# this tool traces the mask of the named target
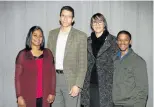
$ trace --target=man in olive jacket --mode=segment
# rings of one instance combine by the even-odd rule
[[[120,51],[115,58],[114,66],[113,85],[113,100],[115,107],[145,107],[148,95],[148,81],[146,64],[145,60],[134,52],[132,48],[131,50],[131,34],[127,31],[120,31],[117,36],[117,42],[120,49]]]
[[[81,31],[78,30],[72,27],[72,26],[74,22],[74,10],[72,7],[68,6],[63,6],[60,12],[60,24],[61,24],[60,28],[55,29],[50,31],[49,33],[48,42],[47,46],[53,53],[55,59],[56,77],[56,95],[54,103],[53,102],[52,107],[79,107],[80,105],[80,91],[83,86],[83,84],[85,77],[87,69],[87,35]]]

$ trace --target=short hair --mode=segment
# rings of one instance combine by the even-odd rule
[[[107,30],[107,23],[106,19],[103,14],[99,13],[94,14],[91,18],[91,27],[93,30],[92,26],[93,20],[96,20],[103,21],[105,30]]]
[[[74,18],[75,17],[74,10],[71,6],[63,6],[60,11],[60,17],[63,10],[65,10],[70,11],[72,14],[72,18]],[[74,25],[75,21],[73,21],[72,23],[72,27]],[[60,23],[61,25],[61,22]]]
[[[124,30],[123,30],[119,31],[119,33],[117,35],[117,40],[120,34],[125,34],[129,37],[130,41],[132,39],[131,35],[128,31]]]
[[[31,46],[32,35],[34,31],[39,30],[41,31],[43,39],[41,45],[40,46],[40,50],[43,50],[44,48],[45,43],[45,39],[43,31],[41,27],[39,26],[32,26],[29,30],[29,31],[26,38],[25,49],[27,50],[31,50],[32,49]]]
[[[61,16],[62,11],[65,10],[72,12],[72,16],[74,19],[74,9],[70,6],[64,6],[61,8],[60,15]]]
[[[125,34],[129,37],[130,41],[132,39],[131,35],[128,31],[124,30],[123,30],[119,31],[119,33],[117,35],[116,39],[118,40],[119,35],[121,34]],[[129,44],[129,48],[133,47],[131,46],[133,45]]]

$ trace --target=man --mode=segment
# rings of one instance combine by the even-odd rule
[[[120,31],[117,36],[117,43],[120,50],[117,55],[115,59],[114,66],[115,69],[113,79],[113,100],[115,107],[145,107],[146,105],[147,98],[148,94],[148,81],[146,64],[145,60],[141,57],[135,53],[131,47],[131,34],[127,31],[123,31],[125,30],[121,31]]]
[[[61,8],[60,15],[60,28],[52,30],[49,33],[48,42],[47,46],[52,51],[55,58],[56,76],[56,95],[54,103],[51,105],[54,107],[79,107],[80,105],[80,89],[82,88],[85,76],[87,69],[87,35],[84,33],[72,27],[74,23],[74,9],[69,6],[65,6]]]

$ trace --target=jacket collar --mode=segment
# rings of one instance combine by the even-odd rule
[[[34,56],[33,56],[31,51],[29,50],[25,50],[25,54],[26,52],[25,57],[27,59],[34,60]],[[44,49],[43,52],[43,56],[44,58],[48,57],[48,55],[46,49]]]
[[[126,58],[131,54],[134,52],[132,48],[129,48],[129,50],[121,59],[121,51],[118,51],[116,55],[116,59],[122,60]]]
[[[103,46],[101,46],[100,50],[98,52],[97,57],[98,57],[106,51],[111,45],[111,43],[110,43],[112,39],[112,37],[109,33],[107,37],[108,38],[106,38]],[[92,55],[94,58],[91,45],[92,44],[92,40],[90,36],[88,39],[88,50]]]

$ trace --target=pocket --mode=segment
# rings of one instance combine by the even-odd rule
[[[124,78],[125,76],[124,80],[127,81],[132,81],[133,80],[134,82],[135,77],[134,79],[134,75],[133,68],[131,67],[127,67],[129,68],[123,68],[124,74]]]
[[[128,97],[130,95],[131,95],[132,92],[135,86],[135,79],[134,75],[133,68],[123,68],[125,69],[124,72],[124,83],[127,94],[129,93]]]

